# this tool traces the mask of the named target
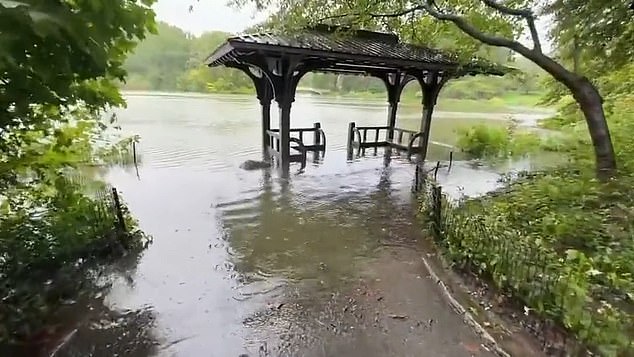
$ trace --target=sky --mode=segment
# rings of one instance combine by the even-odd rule
[[[242,9],[237,9],[227,5],[228,0],[158,0],[154,7],[158,20],[163,21],[180,28],[195,35],[199,35],[207,31],[221,31],[233,33],[239,33],[251,26],[265,19],[265,14],[256,12],[253,7]],[[551,44],[547,40],[545,35],[549,26],[549,21],[546,19],[538,19],[537,24],[542,42],[543,50],[548,53],[551,49]],[[520,41],[527,45],[533,46],[527,33]],[[193,6],[193,11],[190,12],[190,6]]]
[[[261,13],[258,13],[252,8],[238,10],[226,5],[228,0],[158,0],[154,7],[158,20],[166,22],[193,34],[198,35],[206,31],[211,31],[215,30],[236,33],[242,32],[246,28],[259,22],[265,19]],[[193,11],[190,12],[190,6],[193,6]]]

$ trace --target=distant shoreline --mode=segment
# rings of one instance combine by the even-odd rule
[[[508,97],[477,100],[469,99],[443,98],[442,93],[435,110],[448,112],[489,113],[506,113],[513,114],[530,112],[531,113],[548,113],[551,115],[553,109],[537,105],[538,97],[534,95],[526,95],[511,93]],[[122,95],[129,98],[138,97],[192,98],[234,97],[235,98],[252,98],[256,100],[255,94],[209,93],[194,92],[162,91],[130,90],[121,90]],[[356,100],[356,101],[375,104],[378,103],[386,103],[387,99],[378,94],[370,93],[352,93],[344,95],[338,95],[333,93],[318,95],[302,92],[297,95],[298,97],[317,98],[326,100],[331,99]],[[401,106],[409,106],[420,105],[420,98],[411,96],[401,99]]]

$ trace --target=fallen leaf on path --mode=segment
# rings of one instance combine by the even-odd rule
[[[391,317],[389,318],[395,319],[399,319],[404,320],[402,319],[406,319],[409,317],[406,315],[402,315],[392,314],[387,316]]]
[[[472,353],[476,353],[480,352],[480,345],[475,343],[461,343],[464,348],[469,352]]]

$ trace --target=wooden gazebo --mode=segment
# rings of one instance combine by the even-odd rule
[[[433,110],[440,90],[449,79],[476,74],[504,75],[505,68],[478,61],[462,64],[454,57],[437,50],[410,44],[401,43],[396,35],[322,25],[290,34],[268,33],[242,35],[230,38],[207,58],[206,63],[210,67],[222,65],[242,70],[253,80],[262,109],[262,133],[264,150],[274,156],[282,166],[287,168],[292,161],[305,160],[305,150],[325,150],[325,137],[320,127],[291,129],[291,109],[298,83],[304,74],[313,71],[331,72],[372,76],[380,79],[386,84],[389,107],[387,125],[374,127],[357,127],[351,122],[348,141],[349,151],[354,147],[361,148],[388,146],[417,153],[424,160],[426,156]],[[407,83],[415,80],[420,83],[422,90],[422,119],[419,133],[396,128],[396,117],[401,93]],[[271,130],[270,108],[273,99],[279,106],[279,129]],[[302,136],[305,131],[314,131],[314,141],[311,146],[303,143]],[[375,137],[367,139],[368,130]],[[299,154],[292,154],[291,149],[297,150]],[[299,133],[299,137],[293,137],[292,133]]]

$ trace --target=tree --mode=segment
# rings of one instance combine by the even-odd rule
[[[34,346],[33,336],[55,311],[62,298],[76,297],[82,284],[73,284],[60,295],[58,282],[72,272],[79,271],[83,263],[96,256],[114,255],[121,247],[130,248],[140,247],[142,240],[125,212],[127,231],[113,230],[115,219],[113,206],[105,198],[112,193],[85,171],[73,170],[80,165],[103,163],[106,158],[122,152],[126,145],[110,146],[103,130],[107,123],[100,114],[108,106],[124,104],[115,82],[124,80],[126,73],[122,66],[127,55],[147,32],[154,29],[154,15],[150,7],[155,0],[0,0],[0,297],[0,344],[3,350],[17,340],[23,345]]]
[[[96,112],[108,105],[123,105],[113,80],[124,80],[126,73],[122,66],[126,56],[147,33],[154,30],[154,14],[150,7],[155,0],[0,0],[0,133],[9,127],[36,125],[50,121],[52,117],[63,119],[61,113],[78,104]]]
[[[597,174],[599,178],[606,179],[616,174],[616,160],[600,94],[595,85],[588,78],[565,67],[563,63],[543,52],[536,24],[536,12],[531,9],[543,9],[552,13],[560,9],[577,14],[594,14],[591,18],[604,17],[596,24],[587,21],[571,24],[568,16],[554,16],[555,27],[572,27],[569,33],[587,34],[588,46],[592,48],[603,42],[610,42],[611,46],[619,48],[633,46],[626,40],[632,37],[630,17],[627,0],[614,0],[608,7],[603,0],[576,1],[552,0],[513,0],[507,1],[485,0],[426,0],[404,1],[397,0],[383,1],[361,0],[352,1],[320,0],[297,1],[291,0],[234,0],[234,4],[238,6],[253,2],[260,10],[276,4],[277,10],[275,17],[278,24],[293,27],[327,21],[335,21],[354,27],[397,31],[407,39],[441,47],[452,47],[451,41],[456,45],[453,49],[461,50],[470,56],[483,48],[482,44],[511,50],[536,64],[571,92],[585,118],[595,152]],[[526,29],[533,45],[526,46],[518,39]],[[624,27],[630,29],[628,37],[621,41],[614,41]],[[604,29],[599,35],[593,34],[592,26],[598,26]],[[631,48],[625,51],[624,59],[631,58]],[[583,31],[574,30],[578,26],[584,26]],[[602,12],[607,8],[611,10],[607,13]]]
[[[238,70],[220,67],[210,69],[204,66],[204,60],[214,48],[219,46],[232,34],[216,31],[208,32],[198,36],[191,35],[178,28],[159,21],[157,28],[157,33],[146,38],[135,50],[125,63],[124,67],[129,74],[129,78],[124,85],[125,89],[148,90],[157,90],[199,92],[232,92],[236,93],[251,92],[252,82],[245,74]]]
[[[130,74],[135,76],[132,80],[140,77],[147,81],[152,89],[159,90],[172,90],[176,89],[178,79],[186,69],[189,60],[190,44],[189,36],[183,31],[175,26],[171,26],[162,22],[157,23],[157,33],[149,36],[139,44],[132,55],[128,57],[124,67]]]

